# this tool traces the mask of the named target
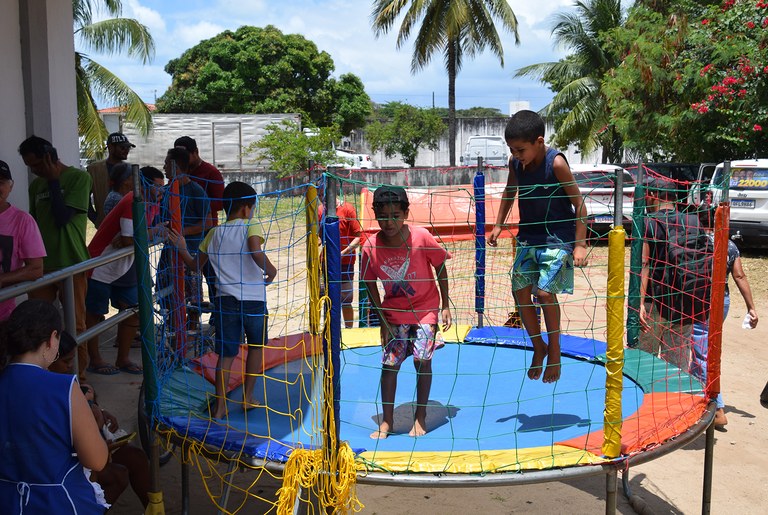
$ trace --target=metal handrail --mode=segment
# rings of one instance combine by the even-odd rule
[[[128,246],[113,253],[96,257],[47,274],[33,281],[27,281],[11,286],[0,288],[0,302],[20,296],[38,288],[59,282],[75,275],[98,267],[108,263],[133,254],[134,250],[133,246]]]
[[[65,285],[62,297],[66,297],[62,304],[65,312],[64,321],[64,329],[74,337],[78,345],[102,334],[124,320],[138,312],[138,306],[120,310],[114,315],[78,334],[75,321],[73,308],[74,300],[74,294],[72,286],[72,276],[87,271],[134,254],[134,249],[132,245],[120,249],[113,253],[96,257],[47,274],[36,280],[23,282],[8,287],[0,288],[0,302],[26,294],[36,289],[52,284],[64,281]]]

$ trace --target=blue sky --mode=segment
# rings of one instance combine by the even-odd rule
[[[436,106],[447,106],[447,78],[441,56],[437,55],[430,66],[416,75],[410,74],[411,40],[400,50],[396,50],[394,30],[386,36],[375,38],[370,27],[371,0],[123,0],[123,16],[137,18],[149,28],[156,42],[156,55],[149,65],[141,65],[123,57],[94,55],[95,59],[120,76],[147,102],[152,102],[168,88],[171,78],[163,69],[168,61],[179,56],[188,48],[227,29],[234,30],[243,25],[274,25],[284,32],[301,34],[331,55],[336,67],[334,76],[352,72],[361,78],[370,97],[376,102],[401,101],[425,107],[432,105],[433,97]],[[561,49],[554,49],[550,36],[553,13],[572,8],[573,0],[540,0],[533,2],[510,0],[519,23],[520,46],[515,46],[513,35],[503,33],[505,67],[501,67],[496,57],[487,52],[471,61],[466,61],[457,79],[457,108],[477,106],[498,108],[507,115],[510,101],[528,101],[532,109],[538,110],[549,102],[552,93],[545,86],[528,79],[513,78],[515,70],[526,65],[557,60],[564,55]]]

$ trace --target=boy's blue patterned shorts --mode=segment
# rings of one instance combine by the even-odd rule
[[[574,277],[572,253],[562,249],[554,248],[526,246],[520,245],[517,249],[516,257],[511,272],[512,291],[517,291],[531,285],[540,290],[554,294],[564,293],[569,294],[573,293]]]

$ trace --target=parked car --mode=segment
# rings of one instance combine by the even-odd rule
[[[340,158],[340,162],[329,166],[340,166],[346,169],[369,169],[373,168],[373,162],[369,154],[356,153],[336,148],[336,155]]]
[[[669,178],[675,181],[680,185],[679,192],[680,197],[679,201],[684,202],[689,195],[689,192],[693,186],[703,179],[708,181],[713,174],[716,163],[679,163],[669,162],[655,163],[644,163],[646,181],[649,176],[656,174]],[[622,163],[621,166],[627,170],[636,181],[638,174],[638,167],[637,163]]]
[[[584,197],[587,214],[588,238],[604,238],[610,230],[614,223],[615,195],[615,189],[617,174],[622,174],[623,180],[623,193],[621,202],[622,220],[625,230],[630,231],[634,197],[635,181],[630,173],[620,166],[605,164],[572,164],[570,167],[580,191]]]
[[[730,203],[730,237],[743,247],[768,247],[768,159],[733,160],[730,164],[730,176],[726,176],[725,163],[718,164],[711,178],[708,182],[701,176],[701,181],[690,193],[691,202],[701,202],[716,205],[723,199],[724,192],[727,186]]]
[[[508,165],[509,149],[503,137],[497,136],[484,136],[476,135],[470,137],[466,145],[465,151],[460,157],[460,162],[465,166],[477,166],[477,157],[482,157],[484,165],[504,167]]]

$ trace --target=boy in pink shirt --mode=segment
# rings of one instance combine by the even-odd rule
[[[406,225],[409,203],[405,190],[399,187],[383,186],[374,191],[373,209],[381,230],[364,243],[362,250],[362,274],[373,309],[377,310],[381,324],[381,343],[383,348],[381,386],[383,416],[378,429],[371,434],[371,438],[382,439],[392,433],[397,374],[404,360],[412,353],[417,374],[417,404],[410,436],[423,436],[426,432],[426,409],[432,381],[431,359],[434,351],[443,344],[438,338],[438,311],[441,315],[443,332],[452,326],[452,317],[449,306],[449,290],[445,261],[451,257],[425,228]],[[376,280],[381,280],[385,294],[382,302]],[[433,268],[437,274],[436,287]]]

